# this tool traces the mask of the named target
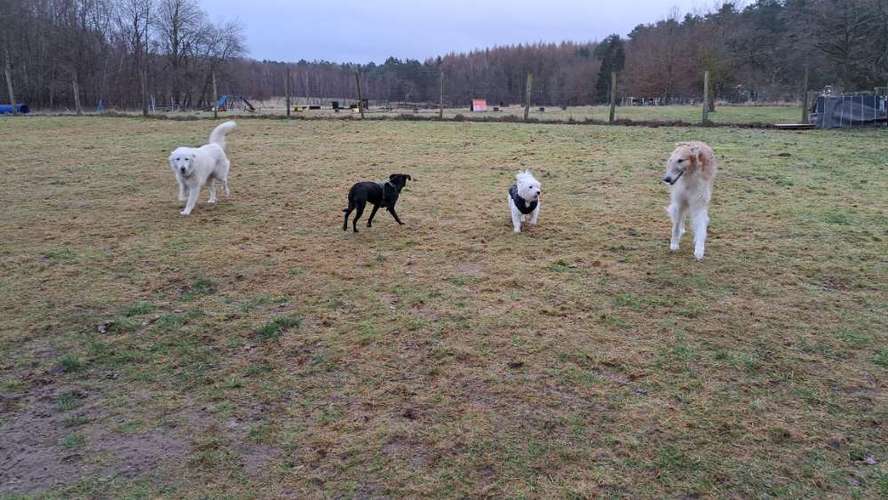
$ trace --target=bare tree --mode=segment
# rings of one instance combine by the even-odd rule
[[[12,114],[16,114],[17,110],[14,89],[12,79],[11,65],[9,52],[8,47],[4,45],[5,62],[4,66],[5,78],[7,83],[8,97],[12,106]]]
[[[133,68],[138,75],[141,106],[143,116],[147,116],[149,111],[148,104],[148,65],[150,42],[150,30],[153,25],[154,7],[154,0],[122,0],[119,6],[117,14],[117,26],[127,45],[129,51],[133,57]]]
[[[199,7],[195,0],[160,0],[157,18],[157,26],[162,46],[166,54],[170,80],[170,96],[174,107],[178,108],[182,106],[184,98],[183,85],[189,58],[204,25],[204,13]]]

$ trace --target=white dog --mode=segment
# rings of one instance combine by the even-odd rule
[[[689,212],[692,220],[694,237],[694,256],[698,261],[703,259],[709,219],[708,209],[717,168],[717,162],[713,151],[710,146],[702,142],[683,142],[677,144],[667,163],[665,175],[662,180],[671,185],[671,205],[666,209],[672,221],[672,233],[670,251],[679,250],[679,242],[685,231],[685,219]]]
[[[196,205],[201,187],[207,185],[209,193],[209,203],[217,203],[215,181],[221,182],[226,196],[230,194],[227,180],[230,164],[225,152],[226,144],[225,138],[228,133],[236,128],[236,122],[228,121],[218,126],[211,132],[208,144],[198,148],[186,147],[180,147],[173,151],[169,158],[170,167],[176,176],[178,184],[178,200],[187,203],[180,213],[184,215],[189,215]]]
[[[536,180],[529,170],[516,174],[516,183],[509,188],[509,196],[508,200],[515,234],[520,233],[522,228],[522,222],[527,222],[532,225],[537,225],[540,211],[540,204],[541,186],[540,182]]]

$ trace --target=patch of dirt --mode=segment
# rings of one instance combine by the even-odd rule
[[[482,275],[482,265],[475,263],[461,263],[456,266],[456,270],[459,274],[466,275],[474,277],[478,277]]]
[[[281,450],[277,448],[270,446],[254,444],[244,444],[236,449],[241,458],[241,463],[246,473],[251,477],[263,476],[267,470],[266,465],[278,458],[281,454]]]
[[[404,437],[394,437],[388,443],[383,446],[382,450],[384,454],[398,461],[402,461],[417,470],[424,469],[434,464],[440,458],[436,452],[427,448],[420,443]]]
[[[156,430],[141,433],[123,434],[114,432],[101,425],[106,414],[99,405],[100,396],[84,388],[64,387],[43,379],[44,384],[32,386],[31,392],[20,397],[15,404],[2,407],[0,430],[0,494],[17,494],[34,493],[75,483],[83,478],[93,476],[134,478],[156,472],[164,462],[175,461],[185,456],[188,448],[179,437]],[[72,435],[81,437],[80,445],[75,441],[65,446],[65,438]],[[74,408],[67,408],[59,401],[65,401]]]

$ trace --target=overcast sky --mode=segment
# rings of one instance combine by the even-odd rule
[[[626,34],[639,24],[664,19],[675,7],[682,13],[711,6],[715,0],[330,0],[199,0],[213,21],[239,20],[244,27],[250,56],[256,59],[290,61],[323,59],[336,62],[381,63],[389,56],[422,60],[438,55],[500,45],[543,41],[547,42],[599,40],[612,33]]]

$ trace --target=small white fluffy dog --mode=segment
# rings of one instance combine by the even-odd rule
[[[529,169],[516,175],[516,183],[510,187],[508,200],[511,214],[512,221],[515,233],[520,233],[522,229],[522,223],[527,222],[531,225],[537,225],[540,211],[540,205],[541,185],[539,181],[535,179]]]
[[[227,180],[230,164],[225,152],[226,144],[225,138],[228,133],[236,128],[236,122],[228,121],[218,126],[211,132],[208,144],[198,148],[186,147],[180,147],[174,150],[169,157],[169,164],[176,177],[178,184],[178,200],[187,203],[180,213],[184,215],[189,215],[196,205],[201,188],[206,184],[209,192],[209,203],[217,203],[215,182],[221,182],[226,196],[230,194]]]
[[[678,142],[667,163],[665,175],[662,180],[671,185],[671,203],[667,210],[672,222],[672,233],[670,251],[679,250],[679,242],[685,231],[685,219],[689,212],[693,223],[694,243],[694,256],[698,261],[703,259],[709,219],[708,209],[717,168],[717,161],[711,147],[704,142]]]

